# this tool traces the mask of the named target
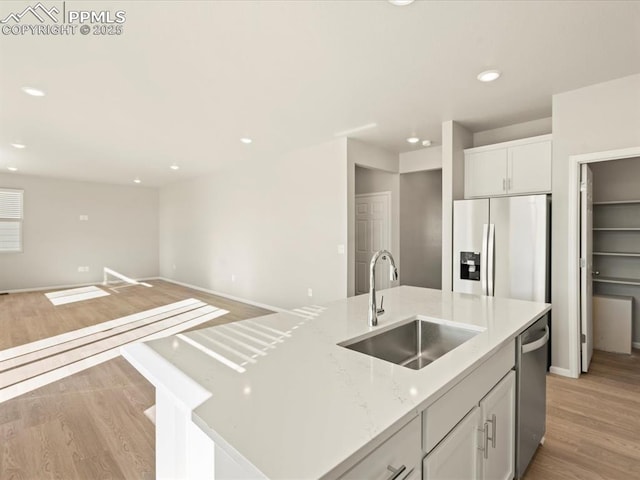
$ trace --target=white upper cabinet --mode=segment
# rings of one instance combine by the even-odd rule
[[[508,159],[508,153],[507,149],[498,149],[485,151],[465,153],[465,197],[483,197],[506,194],[506,179]]]
[[[551,175],[552,141],[551,134],[526,139],[479,147],[465,150],[465,198],[486,197],[505,195],[514,195],[534,193],[546,193],[551,192]]]

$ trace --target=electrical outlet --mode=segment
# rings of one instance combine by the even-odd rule
[[[89,220],[89,216],[87,215],[80,215],[79,218],[80,221],[87,221]]]
[[[308,288],[308,292],[307,292],[309,297],[312,297],[313,295],[313,293],[312,288]]]
[[[237,275],[233,274],[231,276],[231,282],[235,282],[236,280],[236,276]]]
[[[337,253],[341,255],[345,253],[345,246],[343,244],[339,244],[337,247]]]
[[[78,268],[78,272],[84,273],[89,272],[89,266],[79,266]]]

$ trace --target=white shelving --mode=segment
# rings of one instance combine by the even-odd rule
[[[593,228],[594,231],[640,231],[640,228],[634,227],[633,228],[629,227],[614,227],[604,228],[600,227],[602,228]]]
[[[620,200],[618,201],[609,201],[593,202],[594,207],[595,206],[602,205],[621,205],[636,204],[640,204],[640,200]]]
[[[593,232],[594,296],[603,306],[599,309],[597,324],[600,329],[600,337],[609,336],[624,338],[625,349],[618,349],[614,351],[627,353],[629,340],[637,342],[640,338],[638,313],[629,313],[628,317],[619,317],[619,311],[604,306],[603,299],[612,298],[626,298],[637,305],[629,311],[640,310],[637,306],[640,299],[640,200],[622,200],[618,201],[593,202]],[[596,327],[596,320],[594,316],[594,330]]]
[[[593,278],[593,282],[606,283],[614,284],[629,285],[635,285],[640,286],[640,279],[636,279],[617,277],[606,277],[598,276]]]

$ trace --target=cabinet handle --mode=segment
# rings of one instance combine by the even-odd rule
[[[509,178],[507,180],[507,186],[508,190],[511,190],[512,186],[512,180],[513,179]]]
[[[405,465],[401,465],[398,469],[394,469],[393,467],[389,465],[386,469],[392,472],[392,475],[386,480],[395,480],[406,470],[406,466]]]
[[[496,415],[492,413],[492,418],[486,421],[492,424],[492,433],[490,438],[487,438],[492,441],[491,442],[492,444],[492,448],[496,449],[496,422],[497,424]]]
[[[481,429],[477,429],[483,434],[482,447],[478,448],[483,452],[483,455],[484,459],[488,459],[488,445],[489,437],[488,432],[489,428],[487,422],[485,422],[483,428]]]
[[[502,187],[503,191],[506,191],[506,178],[503,178]]]

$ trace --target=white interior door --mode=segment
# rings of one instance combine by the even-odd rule
[[[593,353],[593,328],[592,315],[593,283],[592,279],[593,263],[593,193],[592,171],[587,164],[581,164],[581,200],[580,204],[581,214],[581,234],[580,263],[581,291],[580,295],[581,301],[580,309],[581,323],[581,367],[583,372],[587,372]]]
[[[383,249],[390,250],[390,192],[356,195],[355,206],[355,295],[369,292],[369,266],[371,258],[376,251]],[[390,283],[388,272],[388,266],[382,266],[376,270],[376,290],[388,288]]]

